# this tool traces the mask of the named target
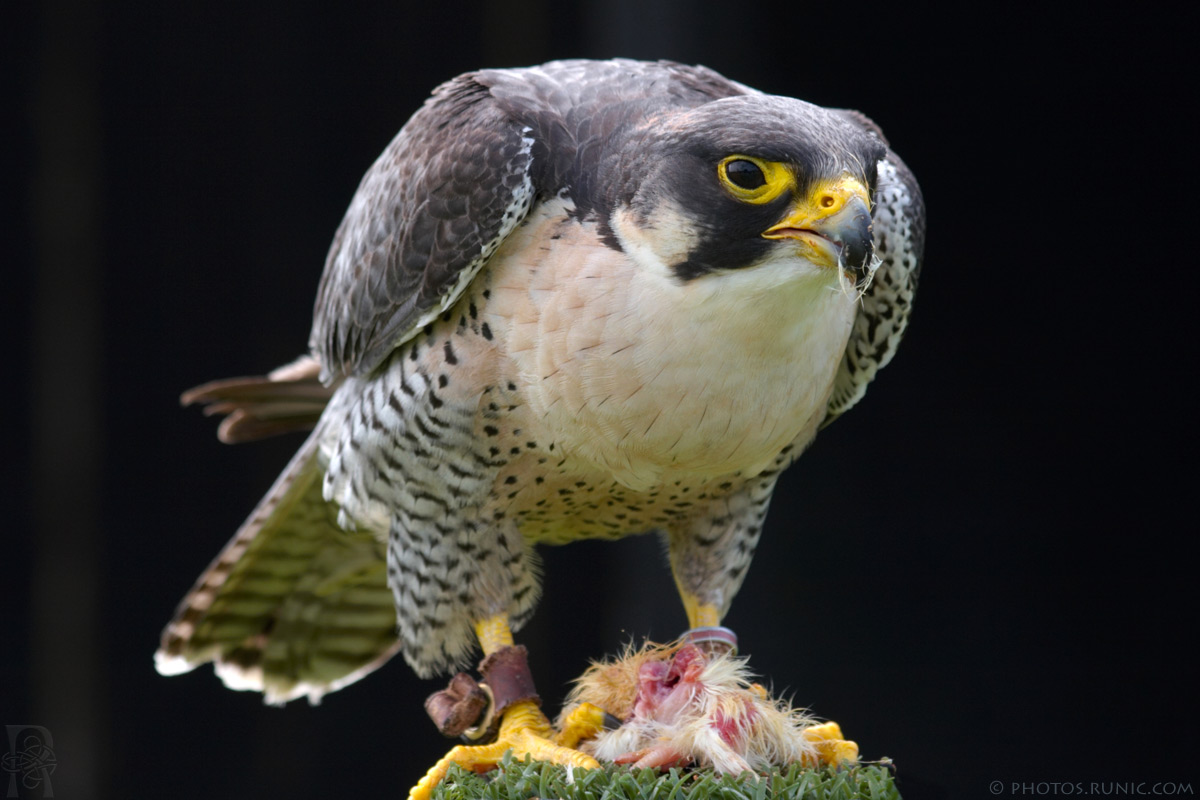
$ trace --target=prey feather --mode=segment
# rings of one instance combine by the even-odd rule
[[[785,701],[771,698],[763,687],[753,683],[745,660],[724,654],[709,655],[693,644],[676,643],[668,645],[648,644],[638,649],[630,648],[615,660],[593,664],[577,681],[563,710],[563,720],[578,705],[591,702],[623,722],[618,729],[602,731],[579,748],[601,761],[648,767],[694,766],[728,774],[765,770],[798,762],[809,766],[825,762],[821,741],[828,737],[811,716]]]
[[[861,304],[866,293],[870,287],[875,274],[882,264],[882,260],[876,255],[872,255],[864,277],[857,281],[851,281],[847,276],[848,266],[839,254],[838,273],[838,280],[839,290],[842,295],[847,297],[853,294],[855,303]]]

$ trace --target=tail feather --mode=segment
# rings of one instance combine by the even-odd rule
[[[323,500],[315,434],[311,435],[271,490],[187,595],[163,633],[155,663],[162,674],[177,674],[213,660],[217,673],[230,688],[262,691],[268,703],[281,703],[305,695],[315,703],[324,694],[352,683],[383,664],[398,650],[394,601],[386,583],[386,562],[382,544],[367,533],[345,532],[336,524],[336,507]]]
[[[180,398],[182,405],[203,404],[205,415],[227,415],[218,428],[218,438],[225,443],[240,443],[294,431],[310,430],[314,428],[336,387],[323,385],[319,379],[320,365],[315,359],[306,356],[265,376],[236,378],[213,381],[184,392]]]

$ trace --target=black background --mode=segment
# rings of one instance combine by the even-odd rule
[[[838,720],[868,758],[895,758],[906,797],[980,797],[1054,793],[1033,783],[1200,781],[1195,755],[1194,465],[1190,375],[1195,365],[1190,219],[1194,147],[1180,145],[1195,90],[1180,81],[1179,17],[986,4],[921,10],[902,3],[793,4],[676,2],[315,4],[310,2],[109,4],[57,0],[34,9],[5,5],[4,43],[10,86],[4,308],[7,425],[0,724],[38,724],[55,735],[57,797],[265,797],[400,796],[445,748],[419,708],[436,683],[420,681],[398,660],[313,708],[301,701],[281,710],[223,688],[207,667],[173,680],[156,675],[150,658],[173,607],[282,468],[299,439],[228,448],[215,442],[213,422],[176,406],[178,391],[210,378],[263,372],[302,352],[325,250],[362,173],[435,84],[471,68],[614,55],[703,63],[760,89],[869,113],[920,179],[929,209],[928,252],[913,324],[902,350],[859,407],[827,431],[781,481],[756,561],[728,619],[756,669],[820,715]],[[518,640],[530,646],[538,684],[552,709],[585,663],[636,637],[671,638],[685,622],[656,539],[547,550],[543,605]]]

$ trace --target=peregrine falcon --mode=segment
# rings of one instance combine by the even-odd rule
[[[170,675],[212,660],[227,686],[262,690],[268,702],[319,697],[358,679],[398,652],[421,677],[463,666],[479,643],[487,656],[506,650],[540,594],[536,545],[655,532],[665,540],[674,578],[692,629],[718,627],[749,567],[777,477],[832,420],[854,405],[892,357],[907,325],[923,251],[924,207],[916,181],[873,122],[861,114],[762,93],[707,69],[666,62],[575,60],[468,73],[439,86],[368,170],[334,238],[317,294],[308,356],[264,378],[215,382],[184,395],[227,416],[221,438],[232,442],[302,427],[313,431],[266,497],[195,585],[164,632],[156,661]],[[505,721],[534,713],[523,699],[506,712]]]

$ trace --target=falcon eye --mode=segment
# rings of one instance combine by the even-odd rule
[[[777,198],[784,192],[795,189],[795,178],[790,168],[781,162],[767,161],[751,156],[738,154],[726,157],[719,163],[717,172],[720,183],[733,198],[742,202],[753,204],[765,204]]]
[[[725,164],[725,173],[730,182],[741,188],[748,190],[754,190],[766,184],[766,178],[761,169],[754,163],[744,159],[736,159]]]

